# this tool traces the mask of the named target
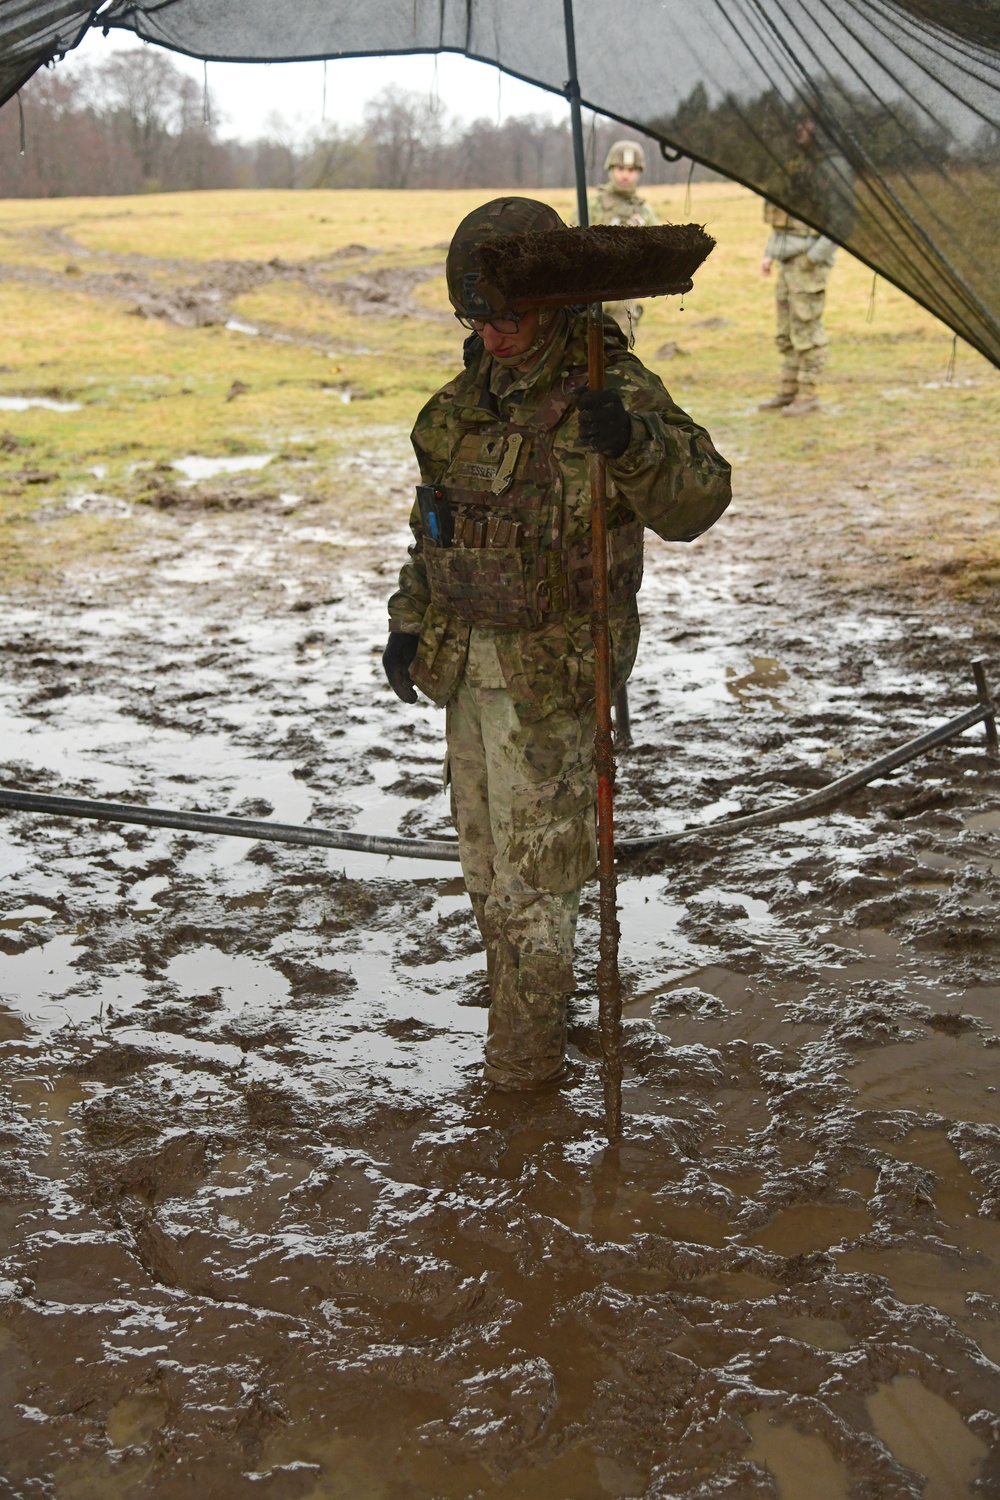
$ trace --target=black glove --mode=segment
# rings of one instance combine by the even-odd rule
[[[593,451],[612,459],[620,457],[628,447],[632,438],[631,419],[618,394],[612,390],[583,391],[577,399],[579,411],[579,431],[581,442]]]
[[[413,703],[417,701],[417,693],[410,678],[409,669],[418,649],[419,636],[411,633],[394,632],[389,635],[388,642],[382,657],[383,667],[390,686],[399,699],[405,702]]]

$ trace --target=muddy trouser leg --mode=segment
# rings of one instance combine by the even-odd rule
[[[785,263],[778,261],[776,271],[775,296],[776,318],[776,331],[775,342],[782,359],[780,386],[782,392],[787,395],[794,394],[798,387],[800,375],[799,356],[792,339],[790,298]]]
[[[471,895],[480,897],[489,882],[481,919],[494,954],[485,1077],[502,1088],[531,1089],[558,1077],[563,1069],[567,999],[574,986],[573,951],[580,887],[596,864],[595,787],[592,761],[593,713],[556,712],[535,723],[521,723],[506,690],[474,687],[464,680],[448,710],[448,739],[454,801],[463,865]]]
[[[496,945],[487,928],[486,903],[493,885],[495,848],[490,822],[487,765],[477,694],[464,677],[447,710],[447,737],[452,813],[459,836],[461,863],[466,886],[487,954],[487,975],[492,990]]]
[[[789,302],[789,338],[798,362],[800,385],[809,387],[813,393],[826,364],[827,338],[822,322],[827,284],[831,267],[827,265],[813,265],[806,255],[800,255],[785,263],[784,270]]]

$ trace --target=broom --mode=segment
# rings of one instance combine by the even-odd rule
[[[692,276],[714,247],[715,241],[701,226],[685,224],[648,227],[602,226],[567,228],[491,237],[478,247],[480,274],[475,287],[495,309],[516,310],[588,303],[588,381],[591,391],[604,387],[604,336],[602,303],[684,293],[692,288]],[[605,456],[593,453],[590,460],[593,585],[592,633],[595,649],[596,734],[594,759],[598,785],[598,828],[600,941],[597,980],[606,1135],[613,1144],[622,1134],[621,983],[618,962],[620,931],[617,914],[613,803],[615,768],[613,747]]]

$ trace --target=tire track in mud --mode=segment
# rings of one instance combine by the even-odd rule
[[[274,257],[268,261],[236,260],[195,261],[89,249],[61,230],[49,228],[42,231],[24,231],[7,237],[39,242],[44,249],[65,252],[73,257],[61,273],[38,265],[0,263],[0,278],[63,293],[72,290],[129,304],[128,311],[138,317],[162,319],[179,327],[196,328],[220,325],[238,331],[324,351],[368,352],[339,339],[262,322],[247,324],[234,315],[232,303],[240,297],[278,281],[297,283],[321,299],[335,302],[348,313],[373,318],[415,318],[427,321],[449,321],[447,316],[420,305],[411,294],[426,279],[443,274],[443,265],[386,265],[364,268],[380,251],[360,244],[349,245],[325,255],[297,262]],[[352,274],[336,276],[346,265]]]
[[[1,1475],[16,1497],[90,1487],[101,1494],[444,1497],[901,1497],[991,1494],[1000,1486],[1000,1118],[996,1090],[1000,996],[1000,776],[972,735],[820,819],[642,857],[622,869],[628,1138],[617,1152],[603,1147],[594,1006],[595,900],[585,900],[569,1086],[541,1098],[494,1098],[479,1084],[481,955],[461,884],[432,867],[16,816],[2,826],[3,1229]],[[133,579],[5,611],[2,688],[6,774],[20,785],[429,835],[449,826],[440,786],[441,721],[432,709],[401,710],[380,683],[384,596],[404,544],[402,495],[375,534],[341,528],[334,571],[288,517],[244,511],[153,515],[139,613]],[[631,687],[637,746],[621,768],[621,821],[630,833],[770,805],[962,708],[971,696],[967,659],[996,641],[956,606],[931,617],[900,601],[825,592],[805,566],[774,565],[754,520],[737,516],[695,548],[650,547],[640,662]],[[402,445],[384,433],[347,476],[373,498],[407,475]]]

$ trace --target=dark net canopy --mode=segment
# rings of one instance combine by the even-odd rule
[[[994,363],[1000,366],[1000,0],[698,0],[574,0],[578,69],[584,103],[759,191],[775,205],[829,235],[926,306]],[[201,59],[255,62],[449,50],[497,65],[509,73],[562,93],[568,70],[562,0],[109,0],[99,10],[78,0],[0,0],[0,103],[49,59],[76,45],[90,24],[118,28]],[[815,122],[810,147],[800,139],[804,119]]]

